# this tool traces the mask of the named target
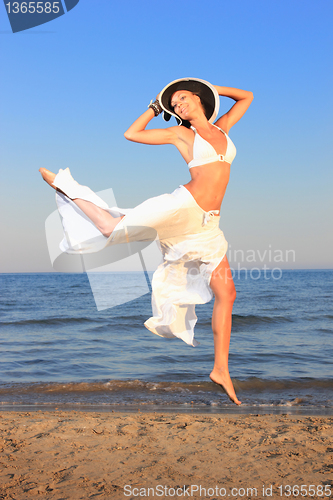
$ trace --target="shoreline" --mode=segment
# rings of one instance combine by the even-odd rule
[[[283,498],[279,493],[290,485],[316,485],[316,494],[312,498],[330,498],[319,493],[330,489],[333,497],[333,449],[332,445],[333,417],[282,415],[220,415],[182,414],[174,412],[153,413],[143,412],[110,412],[59,411],[0,412],[0,498],[20,500],[43,498],[55,500],[99,498],[116,500],[127,498],[149,497],[170,498],[170,488],[194,488],[190,495],[173,496],[201,498],[195,486],[208,489],[218,488],[218,495],[205,494],[202,498],[229,496],[232,489],[256,489],[257,495],[241,495],[236,498],[267,498],[272,487],[273,498]],[[157,495],[157,486],[168,488],[165,495]]]
[[[144,404],[130,405],[126,404],[122,405],[110,405],[58,404],[51,403],[39,404],[29,404],[13,403],[9,404],[0,402],[0,416],[2,412],[11,412],[15,413],[26,412],[48,412],[61,411],[65,412],[100,413],[134,414],[137,413],[150,414],[161,413],[191,415],[239,416],[244,415],[250,416],[263,415],[277,415],[302,416],[333,417],[333,408],[329,407],[309,407],[294,405],[267,406],[261,405],[259,406],[243,404],[239,406],[234,405],[226,407],[193,405],[189,404],[185,405],[158,405]]]

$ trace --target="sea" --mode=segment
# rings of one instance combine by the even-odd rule
[[[333,270],[283,270],[276,276],[260,273],[254,276],[244,270],[235,277],[237,297],[234,307],[229,363],[229,369],[241,406],[234,405],[221,388],[210,381],[209,376],[214,360],[211,324],[213,302],[195,307],[198,318],[194,336],[200,344],[195,348],[178,339],[171,340],[156,336],[144,327],[144,321],[151,316],[151,297],[142,286],[143,273],[111,273],[108,277],[110,294],[117,297],[117,305],[98,309],[91,279],[84,273],[42,273],[0,274],[1,291],[0,306],[0,410],[19,410],[136,411],[167,411],[189,413],[268,413],[316,415],[333,415]]]

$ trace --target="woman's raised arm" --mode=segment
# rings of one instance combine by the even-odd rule
[[[229,97],[237,102],[230,108],[231,109],[216,121],[216,125],[223,129],[228,133],[230,129],[245,113],[249,107],[253,99],[253,94],[252,92],[239,89],[236,88],[217,86],[214,85],[219,95],[222,96]]]
[[[124,134],[125,138],[131,141],[146,144],[156,145],[167,144],[172,144],[176,145],[176,142],[179,140],[176,131],[177,127],[171,127],[164,129],[154,129],[146,130],[146,127],[150,121],[155,117],[154,109],[150,108],[142,114],[128,129]]]

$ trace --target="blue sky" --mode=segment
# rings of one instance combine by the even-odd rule
[[[149,197],[171,191],[190,179],[187,166],[173,146],[146,146],[125,141],[123,133],[168,81],[187,76],[201,77],[215,84],[243,88],[254,92],[254,101],[244,118],[231,129],[230,135],[237,148],[229,186],[222,206],[221,226],[233,250],[264,252],[269,249],[295,252],[296,260],[280,267],[307,268],[333,268],[332,195],[332,31],[333,6],[331,1],[286,0],[180,1],[130,1],[116,3],[109,0],[80,0],[79,4],[67,14],[49,23],[12,35],[4,6],[0,6],[1,94],[1,192],[2,236],[0,272],[52,271],[47,249],[44,226],[45,220],[55,209],[54,194],[40,178],[38,171],[41,166],[54,170],[70,167],[75,178],[97,191],[112,188],[119,207],[132,207]],[[221,112],[227,111],[232,102],[224,97],[221,101]],[[150,126],[165,127],[162,118],[157,117]]]

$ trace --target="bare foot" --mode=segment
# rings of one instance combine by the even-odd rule
[[[229,374],[228,369],[227,371],[223,370],[213,369],[213,370],[210,375],[210,379],[215,383],[223,388],[230,399],[233,402],[237,405],[240,405],[241,403],[238,399],[235,392],[232,381]]]
[[[44,168],[40,168],[39,171],[41,174],[44,180],[45,181],[52,187],[55,189],[58,189],[52,184],[56,176],[57,175]]]
[[[39,171],[41,174],[44,180],[45,181],[54,189],[60,193],[64,194],[67,196],[64,192],[52,184],[56,176],[54,173],[44,168],[40,168]]]

